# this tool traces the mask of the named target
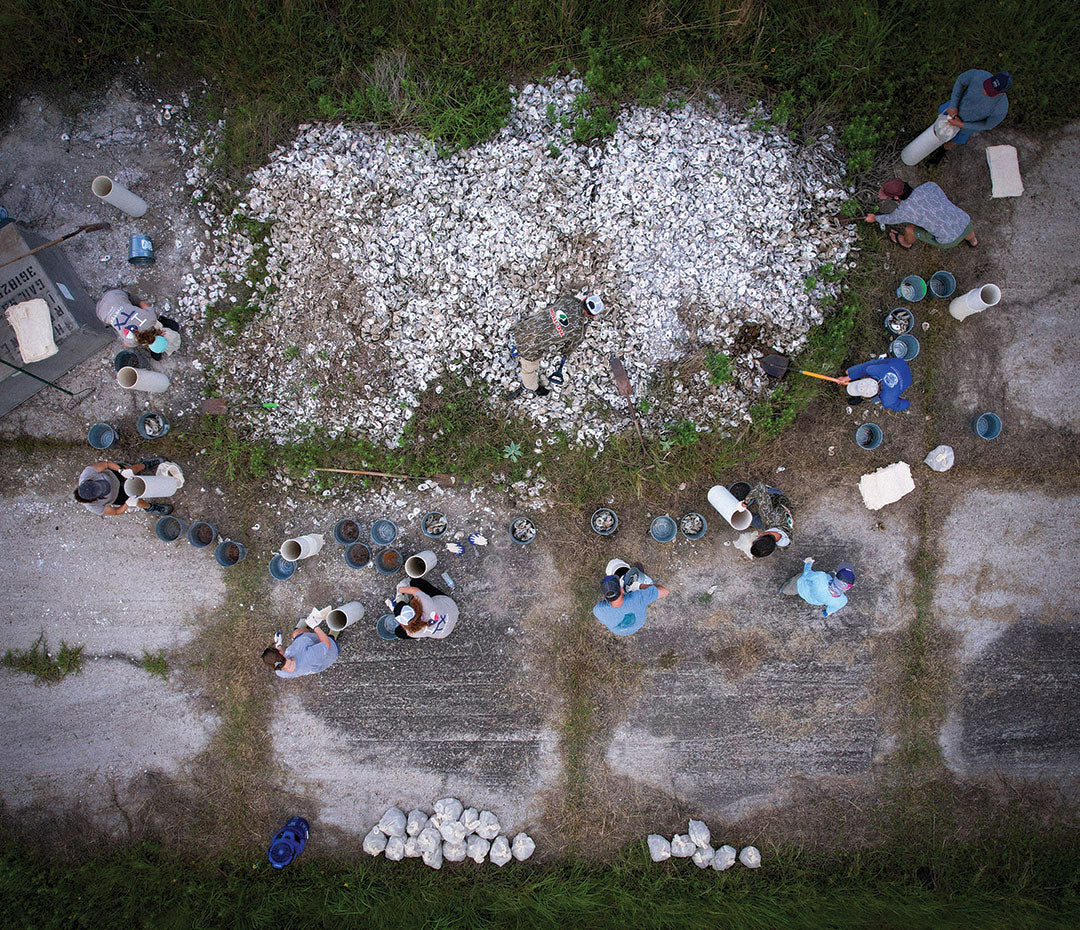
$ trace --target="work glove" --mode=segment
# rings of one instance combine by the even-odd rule
[[[282,647],[283,641],[283,637],[281,632],[277,631],[274,635],[274,646],[278,648]]]
[[[489,543],[486,537],[478,533],[470,533],[468,537],[469,543],[475,546],[485,546]]]
[[[460,555],[464,553],[466,547],[462,544],[457,542],[449,542],[444,546],[447,550],[455,554]]]

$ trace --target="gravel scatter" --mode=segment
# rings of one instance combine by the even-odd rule
[[[649,430],[689,417],[702,429],[732,430],[770,388],[753,363],[763,351],[796,352],[838,288],[821,280],[820,265],[846,267],[855,231],[833,220],[845,198],[841,161],[831,131],[802,146],[768,124],[760,107],[749,116],[711,97],[672,111],[626,107],[614,136],[590,146],[571,144],[560,120],[584,86],[575,78],[513,88],[514,107],[506,127],[491,141],[444,158],[421,136],[334,124],[301,127],[294,142],[275,151],[228,214],[203,194],[208,181],[200,164],[186,173],[208,232],[192,254],[183,310],[206,331],[198,362],[215,376],[225,396],[253,400],[241,413],[255,434],[284,442],[308,434],[313,426],[331,437],[358,432],[392,447],[428,388],[441,392],[448,374],[492,387],[488,403],[503,405],[502,393],[517,384],[517,367],[507,352],[507,334],[518,313],[566,293],[600,293],[608,309],[566,365],[566,385],[545,399],[527,395],[513,405],[543,429],[565,431],[574,442],[600,445],[629,422],[606,362],[610,352],[621,354],[637,394],[657,400]],[[714,386],[703,363],[707,352],[728,353],[732,379]]]

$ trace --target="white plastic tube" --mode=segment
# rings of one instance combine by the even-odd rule
[[[949,116],[941,112],[933,124],[906,146],[901,153],[901,160],[905,165],[912,166],[917,164],[944,143],[950,141],[961,129],[948,123]]]
[[[1000,288],[993,284],[986,284],[975,288],[965,294],[955,298],[949,304],[949,314],[958,320],[962,320],[971,315],[982,311],[999,303],[1001,296]]]
[[[331,632],[339,632],[363,618],[365,612],[364,607],[360,602],[352,601],[332,610],[327,616],[327,626]]]
[[[175,479],[166,475],[148,475],[139,475],[126,479],[124,485],[124,493],[131,498],[163,498],[170,497],[175,493],[179,486]]]
[[[117,374],[117,383],[123,389],[156,393],[161,393],[167,390],[170,384],[168,376],[161,372],[127,366],[120,369]]]
[[[144,215],[148,208],[147,202],[106,176],[97,176],[92,183],[92,191],[100,200],[114,206],[133,217],[138,218]]]
[[[322,534],[307,534],[307,535],[286,540],[280,548],[280,555],[284,560],[293,562],[311,557],[321,551],[326,539]]]
[[[407,558],[405,564],[405,568],[407,575],[411,578],[419,578],[426,574],[434,568],[437,562],[436,554],[430,550],[425,550]]]
[[[744,502],[738,500],[722,485],[715,485],[708,493],[708,501],[734,529],[741,531],[745,530],[750,526],[752,519],[752,514],[748,511]]]

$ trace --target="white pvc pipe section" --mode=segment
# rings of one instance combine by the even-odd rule
[[[1000,288],[993,284],[987,284],[975,288],[965,294],[955,298],[949,304],[949,314],[958,320],[962,320],[971,315],[982,311],[999,303],[1001,296]]]
[[[148,208],[147,202],[106,176],[97,176],[92,183],[92,191],[100,200],[114,206],[133,217],[138,218],[145,214]]]
[[[162,498],[171,497],[179,487],[178,482],[173,478],[167,475],[154,475],[149,474],[135,476],[125,480],[124,491],[127,496],[133,498]]]
[[[411,578],[419,578],[426,574],[434,568],[437,562],[436,554],[430,550],[425,550],[407,558],[405,564],[405,568],[407,575]]]
[[[959,133],[960,129],[948,123],[949,117],[943,112],[937,118],[934,123],[905,147],[901,154],[901,160],[905,165],[912,166],[917,164],[941,145],[951,140],[955,135]]]
[[[363,618],[365,612],[364,607],[360,602],[354,601],[342,605],[329,613],[327,617],[327,626],[331,632],[339,632]]]
[[[129,390],[141,391],[155,393],[161,393],[167,390],[170,384],[168,376],[161,372],[127,366],[120,369],[117,375],[117,382],[120,387]]]
[[[325,537],[321,534],[307,534],[307,535],[286,540],[281,546],[280,554],[283,559],[294,562],[300,560],[305,559],[317,554],[322,548],[325,542]]]
[[[718,485],[711,488],[708,494],[708,501],[734,529],[741,531],[745,530],[750,526],[752,519],[752,514],[748,511],[744,502],[738,500],[722,485]]]

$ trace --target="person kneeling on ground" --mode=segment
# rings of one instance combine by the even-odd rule
[[[839,383],[845,385],[849,396],[856,399],[851,403],[858,403],[864,398],[871,398],[874,402],[879,403],[886,409],[903,412],[910,407],[910,401],[901,396],[913,380],[910,367],[905,360],[894,358],[875,359],[849,368],[845,376],[839,379]]]
[[[883,215],[870,213],[864,218],[867,223],[877,222],[883,231],[886,225],[903,225],[903,230],[889,229],[888,239],[906,249],[910,249],[916,240],[944,249],[951,249],[966,240],[971,248],[978,245],[971,218],[967,213],[954,205],[936,183],[927,182],[914,189],[900,178],[894,178],[884,183],[878,192],[879,199],[901,201],[893,212]]]
[[[812,570],[814,559],[809,557],[804,560],[803,572],[789,579],[780,589],[780,594],[790,596],[797,594],[809,604],[823,607],[822,616],[827,617],[841,609],[847,602],[846,592],[854,585],[855,577],[852,563],[839,562],[835,573]]]
[[[116,331],[126,348],[146,347],[154,359],[158,360],[164,355],[170,355],[179,348],[181,340],[178,324],[168,317],[159,317],[146,301],[134,302],[132,297],[121,288],[113,288],[105,292],[96,305],[95,311],[98,318]]]
[[[552,354],[563,361],[581,343],[589,323],[601,315],[604,309],[603,299],[594,295],[581,300],[568,296],[561,297],[551,306],[539,305],[532,311],[522,315],[515,323],[510,334],[510,358],[519,360],[522,385],[509,395],[510,399],[518,397],[527,389],[538,396],[549,394],[549,388],[541,383],[538,371],[542,360]],[[563,379],[561,360],[551,378],[551,383],[561,384]]]
[[[329,607],[321,611],[315,610],[293,630],[291,644],[282,652],[280,632],[275,638],[275,645],[264,650],[261,659],[281,678],[292,678],[321,672],[328,668],[340,656],[340,647],[335,639],[323,631],[319,625],[323,616],[329,613]]]
[[[133,507],[155,514],[169,514],[173,509],[171,505],[156,503],[151,504],[141,499],[130,499],[124,490],[123,471],[130,469],[131,474],[136,475],[157,467],[164,459],[156,458],[143,461],[131,466],[109,461],[101,461],[83,469],[79,477],[79,483],[74,493],[74,498],[92,513],[103,516],[125,514]]]
[[[398,601],[392,610],[399,623],[394,632],[398,638],[447,638],[455,627],[458,617],[458,606],[454,600],[422,578],[416,578],[411,585],[399,584],[397,588]]]
[[[790,502],[780,490],[760,482],[751,489],[744,501],[753,514],[751,525],[758,531],[756,535],[750,531],[741,535],[734,544],[751,559],[768,557],[778,548],[786,548],[791,542],[790,534],[793,530],[793,515],[790,508]]]
[[[667,588],[656,584],[641,571],[639,562],[636,574],[632,576],[633,568],[623,572],[622,577],[616,574],[608,574],[601,580],[601,590],[604,599],[594,607],[594,616],[613,633],[618,636],[630,635],[638,631],[645,623],[647,606],[670,593]],[[623,579],[632,578],[624,589]]]

